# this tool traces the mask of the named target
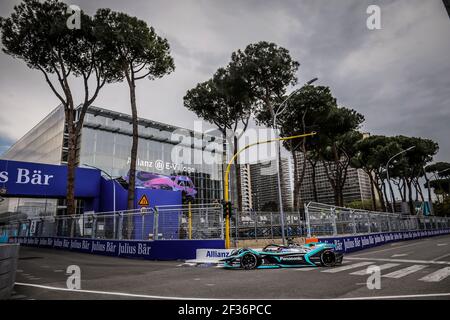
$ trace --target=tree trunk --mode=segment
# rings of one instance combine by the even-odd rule
[[[67,168],[66,203],[66,215],[75,215],[75,197],[74,193],[75,185],[75,174],[76,152],[76,143],[74,127],[74,115],[72,110],[66,110],[66,123],[68,135],[68,149]]]
[[[390,191],[392,204],[393,205],[394,211],[392,212],[395,212],[396,204],[395,197],[391,182],[389,181],[391,180],[387,180]]]
[[[311,160],[310,162],[312,170],[311,179],[312,179],[313,193],[314,201],[317,202],[318,202],[318,195],[316,181],[316,169],[317,161],[312,162]]]
[[[406,183],[408,190],[408,202],[411,216],[415,214],[415,211],[412,196],[412,183],[410,179],[408,178],[406,178]]]
[[[136,162],[138,147],[138,126],[137,111],[135,91],[135,83],[133,71],[130,68],[130,75],[127,71],[127,81],[129,86],[130,96],[131,109],[132,113],[132,125],[133,129],[132,144],[130,158],[131,158],[129,174],[129,181],[127,203],[127,207],[129,211],[135,209],[135,190],[136,168]],[[133,216],[129,214],[128,219],[128,239],[131,239],[133,228]]]
[[[424,172],[424,176],[426,181],[427,187],[428,197],[428,201],[431,208],[432,205],[432,199],[431,192],[430,181],[425,171]]]
[[[278,152],[278,157],[279,161],[278,162],[278,166],[280,181],[281,194],[282,194],[284,189],[283,188],[284,183],[283,176],[283,172],[281,154],[281,146],[279,143],[279,147],[277,151],[275,152]],[[282,198],[278,200],[281,201],[281,202],[278,207],[281,213],[281,209],[283,206],[283,211],[285,211],[285,209],[282,202],[283,197],[280,197]]]
[[[238,211],[242,213],[242,201],[241,176],[240,167],[238,161],[239,156],[238,158],[237,156],[234,161],[235,173],[236,177],[237,195],[237,199]],[[238,140],[235,134],[234,136],[234,154],[235,154],[239,151],[238,148]]]
[[[336,176],[335,191],[335,204],[338,206],[343,206],[343,197],[341,184],[342,174],[339,165],[340,165],[339,161],[340,161],[337,150],[336,144],[334,143],[333,142],[332,149],[334,157],[335,167],[334,169],[336,173],[335,178]]]
[[[384,196],[380,184],[381,178],[380,180],[379,175],[378,173],[375,179],[376,182],[375,187],[378,193],[378,196],[380,200],[381,207],[381,211],[386,211],[386,204],[384,198]]]
[[[425,202],[425,199],[422,188],[419,181],[419,180],[418,176],[415,180],[415,186],[418,193],[422,202]]]
[[[224,201],[226,197],[225,194],[226,194],[225,189],[225,174],[227,166],[227,146],[226,141],[227,139],[226,134],[226,130],[222,131],[223,142],[222,145],[223,150],[222,152],[223,160],[222,165],[223,191],[223,199]]]
[[[372,172],[368,171],[370,172],[365,172],[368,174],[370,183],[371,185],[372,203],[372,210],[375,211],[377,210],[377,206],[375,194],[375,183],[372,174]]]
[[[293,197],[293,201],[294,211],[297,211],[299,208],[299,194],[300,190],[298,182],[299,177],[298,176],[298,166],[297,159],[298,161],[297,154],[295,151],[291,151],[292,157],[293,157],[294,167],[294,182]]]
[[[386,212],[391,211],[390,206],[391,208],[391,204],[388,198],[386,187],[386,185],[383,179],[382,182],[382,189],[386,205],[386,210],[385,210]]]

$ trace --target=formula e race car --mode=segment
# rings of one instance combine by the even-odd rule
[[[234,250],[227,258],[221,260],[224,264],[224,268],[242,269],[249,270],[253,269],[274,268],[305,267],[316,267],[320,266],[327,267],[332,267],[337,264],[341,264],[343,259],[343,253],[336,252],[334,244],[322,243],[310,243],[303,245],[294,244],[284,245],[271,244],[260,250],[255,250],[248,248],[242,248]]]

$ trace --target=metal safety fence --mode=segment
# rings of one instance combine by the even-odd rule
[[[87,213],[71,216],[45,216],[17,219],[13,216],[9,216],[7,221],[0,219],[0,236],[7,238],[13,236],[54,237],[72,237],[101,239],[134,240],[167,240],[190,239],[224,239],[224,223],[222,206],[215,204],[204,204],[200,205],[166,206],[157,206],[153,208],[144,208],[136,210],[94,213]]]
[[[378,212],[356,209],[340,207],[318,203],[312,202],[305,205],[306,228],[307,231],[306,236],[330,236],[349,235],[373,233],[407,231],[432,230],[440,230],[450,228],[450,217],[445,217],[414,215],[409,215],[392,213]]]
[[[75,237],[99,239],[138,240],[213,239],[225,239],[223,207],[219,203],[210,204],[174,206],[160,206],[138,210],[94,213],[71,216],[43,216],[28,218],[24,214],[10,215],[6,218],[0,218],[0,240],[13,236],[56,237]],[[286,237],[310,237],[352,235],[387,232],[450,229],[450,217],[443,217],[399,214],[368,211],[311,202],[304,206],[303,212],[284,212],[284,231]],[[280,212],[240,212],[234,211],[230,220],[230,237],[236,240],[255,239],[280,239],[282,235],[282,220]]]
[[[249,212],[235,212],[231,219],[231,236],[237,240],[256,239],[279,239],[282,235],[282,231],[281,214],[278,212],[260,212],[253,211]],[[285,235],[288,237],[301,237],[306,235],[306,225],[301,213],[297,212],[288,212],[284,214],[285,224]]]

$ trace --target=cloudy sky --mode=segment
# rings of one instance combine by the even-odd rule
[[[334,1],[326,0],[182,0],[135,0],[131,1],[111,0],[73,0],[65,2],[78,5],[92,15],[98,8],[107,7],[136,16],[154,26],[158,33],[168,39],[176,65],[176,72],[156,81],[140,80],[137,90],[139,113],[142,117],[193,129],[196,116],[183,107],[182,99],[186,91],[212,75],[216,69],[227,64],[233,51],[260,40],[272,41],[290,50],[292,57],[302,63],[298,73],[299,82],[303,83],[314,77],[319,77],[317,84],[330,86],[339,104],[356,109],[366,117],[363,130],[375,134],[395,135],[400,134],[430,138],[439,142],[440,150],[436,160],[450,161],[450,20],[441,0],[419,0],[371,1],[351,0]],[[0,52],[0,153],[25,133],[54,108],[58,105],[58,101],[47,86],[40,72],[28,69],[24,63]],[[127,87],[124,83],[106,86],[94,105],[128,113],[129,99]],[[366,9],[372,3],[381,7],[381,30],[368,30]],[[8,16],[19,1],[0,0],[0,16]]]

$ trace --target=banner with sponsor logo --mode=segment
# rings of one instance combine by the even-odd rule
[[[131,258],[137,258],[153,260],[166,260],[189,259],[195,259],[197,248],[224,248],[224,241],[219,239],[215,240],[167,240],[147,241],[107,240],[55,237],[10,237],[9,243],[18,243],[25,246],[30,246],[48,248],[61,249],[79,252],[111,256]]]
[[[318,241],[328,243],[335,244],[337,252],[351,252],[365,249],[396,241],[420,239],[421,238],[441,235],[450,233],[450,229],[444,229],[442,230],[431,230],[413,231],[397,232],[377,233],[365,235],[351,236],[327,237],[318,237]]]

